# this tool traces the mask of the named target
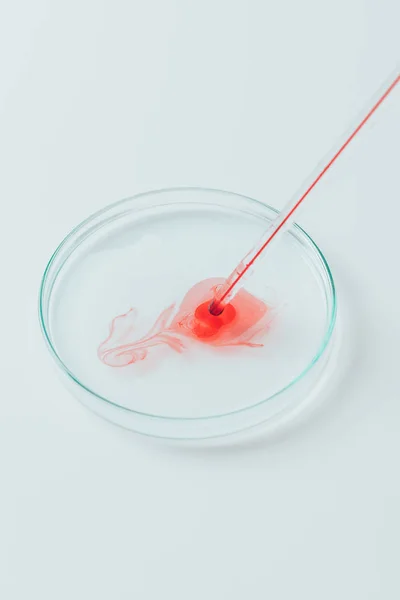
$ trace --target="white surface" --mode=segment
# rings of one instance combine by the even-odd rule
[[[394,600],[399,598],[400,480],[399,287],[399,204],[400,98],[398,89],[369,128],[315,193],[313,206],[300,220],[325,250],[335,272],[343,309],[349,317],[345,336],[347,372],[328,403],[303,426],[277,438],[245,446],[206,450],[174,449],[121,431],[88,413],[63,390],[51,369],[37,326],[36,299],[41,272],[53,248],[74,224],[102,205],[144,189],[179,184],[204,185],[232,189],[281,206],[399,59],[398,0],[362,0],[261,2],[236,0],[119,2],[22,0],[2,3],[0,23],[0,136],[2,224],[2,319],[0,421],[0,597],[9,600],[41,599],[220,599]],[[394,215],[385,226],[383,219],[387,213]]]

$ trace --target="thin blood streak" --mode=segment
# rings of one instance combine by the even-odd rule
[[[214,278],[202,281],[191,288],[184,298],[175,315],[175,304],[164,310],[146,335],[136,339],[134,335],[137,312],[133,310],[114,318],[111,323],[109,336],[98,347],[98,357],[104,364],[114,367],[122,367],[145,359],[150,348],[161,345],[167,345],[173,350],[180,353],[186,348],[183,340],[187,339],[213,347],[246,346],[254,348],[262,346],[261,339],[268,329],[272,314],[263,301],[242,289],[219,317],[212,316],[209,311],[209,305],[217,286],[225,282],[221,279]]]

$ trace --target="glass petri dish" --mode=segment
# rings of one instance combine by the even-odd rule
[[[184,351],[180,352],[167,344],[150,348],[146,358],[138,352],[136,362],[117,368],[101,361],[98,349],[110,333],[110,325],[117,315],[134,315],[138,338],[147,331],[166,307],[179,303],[193,285],[206,278],[227,276],[262,234],[277,213],[275,209],[254,199],[226,191],[195,188],[177,188],[146,192],[113,204],[94,214],[75,228],[56,249],[45,270],[40,288],[39,317],[45,341],[66,385],[90,409],[112,422],[146,435],[180,439],[201,439],[232,434],[298,412],[326,378],[336,317],[336,299],[333,278],[326,260],[312,239],[297,224],[291,228],[246,283],[246,290],[266,303],[271,320],[261,346],[212,348],[204,344],[183,341]]]

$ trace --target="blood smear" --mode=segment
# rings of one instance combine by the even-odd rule
[[[109,335],[98,347],[98,357],[105,364],[111,367],[123,367],[145,359],[150,349],[162,345],[167,345],[171,350],[181,353],[187,348],[187,342],[193,341],[215,347],[244,346],[255,348],[263,346],[261,339],[268,329],[270,321],[268,306],[261,300],[242,288],[219,316],[210,314],[209,307],[216,291],[226,280],[220,278],[209,278],[196,284],[188,291],[180,305],[172,304],[163,311],[147,334],[139,338],[135,337],[135,328],[138,316],[137,310],[133,308],[126,313],[115,317],[111,322]]]

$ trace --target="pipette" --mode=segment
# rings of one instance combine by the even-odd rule
[[[132,309],[114,318],[110,325],[109,335],[98,347],[98,356],[102,362],[111,367],[123,367],[145,359],[149,350],[155,346],[164,345],[179,353],[186,349],[185,340],[189,339],[215,347],[230,347],[234,346],[263,347],[262,337],[268,330],[270,323],[270,311],[268,306],[260,299],[243,289],[245,276],[251,274],[253,265],[280,236],[291,225],[295,213],[314,188],[400,81],[400,67],[396,71],[379,91],[371,104],[371,108],[365,112],[356,125],[338,142],[327,156],[318,166],[282,211],[272,222],[258,243],[244,258],[226,280],[221,278],[209,278],[201,281],[190,288],[179,305],[173,304],[168,307],[160,314],[151,328],[144,336],[137,338],[135,331],[137,311]]]
[[[393,90],[400,80],[400,68],[398,65],[396,70],[374,96],[369,110],[364,112],[362,117],[356,126],[350,129],[335,145],[325,158],[316,168],[284,208],[272,222],[259,241],[242,260],[221,286],[217,290],[209,308],[211,315],[217,316],[221,314],[224,309],[244,285],[245,277],[251,274],[253,265],[261,256],[265,257],[266,251],[274,240],[279,239],[280,235],[292,224],[295,213],[318,183],[376,111]]]

